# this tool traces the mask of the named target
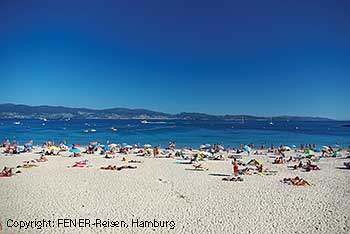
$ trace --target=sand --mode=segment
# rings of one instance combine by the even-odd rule
[[[89,159],[90,168],[67,168],[83,158],[76,158],[48,156],[49,162],[38,163],[39,168],[21,169],[22,173],[9,178],[0,178],[0,218],[3,233],[328,233],[350,233],[350,170],[337,169],[343,165],[344,159],[323,159],[317,164],[321,167],[320,171],[305,172],[288,170],[286,165],[272,165],[271,160],[264,156],[255,156],[249,157],[260,159],[271,169],[278,170],[278,174],[273,176],[242,176],[244,182],[228,182],[222,181],[223,176],[231,174],[231,161],[206,161],[209,171],[193,171],[191,165],[177,164],[175,159],[136,158],[144,163],[134,165],[139,168],[119,171],[103,171],[98,168],[109,164],[124,165],[120,157],[115,159],[104,159],[97,155],[93,156],[88,155],[83,157]],[[64,227],[57,224],[64,219],[89,219],[92,224],[98,219],[106,221],[106,225],[112,221],[127,225],[123,227]],[[9,218],[13,221],[52,220],[55,226],[38,229],[31,228],[7,227]],[[31,152],[15,156],[0,156],[0,167],[20,165],[23,160],[39,158]],[[311,182],[313,186],[305,187],[290,186],[280,183],[281,178],[300,176]],[[167,227],[140,227],[142,220],[151,221],[168,221]],[[138,218],[139,226],[134,225]]]

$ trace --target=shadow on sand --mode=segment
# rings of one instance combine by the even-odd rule
[[[350,168],[344,167],[336,167],[336,169],[346,170],[350,170]]]
[[[213,176],[224,177],[228,177],[233,175],[226,174],[216,173],[212,173],[208,175]]]

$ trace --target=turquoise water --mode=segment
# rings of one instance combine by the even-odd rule
[[[188,146],[197,147],[204,143],[220,143],[230,147],[236,147],[243,143],[253,143],[257,145],[263,144],[268,145],[273,144],[278,145],[283,144],[290,145],[294,144],[296,145],[310,143],[320,146],[337,144],[347,148],[350,144],[350,128],[341,126],[350,123],[350,122],[338,121],[312,122],[274,122],[274,125],[270,125],[269,122],[255,121],[246,121],[243,125],[241,122],[219,121],[206,121],[152,120],[150,124],[144,124],[139,120],[72,120],[68,121],[60,120],[49,120],[42,125],[43,121],[37,120],[26,120],[0,119],[0,140],[8,138],[12,140],[16,139],[19,144],[23,144],[32,138],[35,144],[41,144],[48,140],[52,140],[56,142],[66,140],[71,143],[87,144],[91,141],[99,141],[104,143],[108,140],[114,143],[124,143],[131,144],[138,143],[142,144],[149,143],[153,145],[159,145],[166,147],[169,141],[176,141],[178,146]],[[85,129],[89,130],[96,129],[96,132],[83,133]],[[117,131],[110,131],[111,126],[117,128]],[[14,121],[20,121],[21,125],[15,125]]]

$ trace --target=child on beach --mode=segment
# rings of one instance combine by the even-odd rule
[[[232,161],[233,167],[233,172],[235,176],[239,175],[239,173],[238,164],[236,159],[234,159],[233,163]]]

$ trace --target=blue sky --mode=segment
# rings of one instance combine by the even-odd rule
[[[32,105],[61,105],[75,107],[105,108],[112,107],[144,108],[171,113],[184,112],[202,112],[214,114],[248,114],[271,116],[284,114],[293,115],[323,116],[339,119],[350,119],[350,42],[350,4],[346,1],[271,1],[267,0],[229,1],[160,1],[82,1],[20,1],[1,0],[0,7],[0,76],[2,87],[0,94],[0,103],[20,103]]]

